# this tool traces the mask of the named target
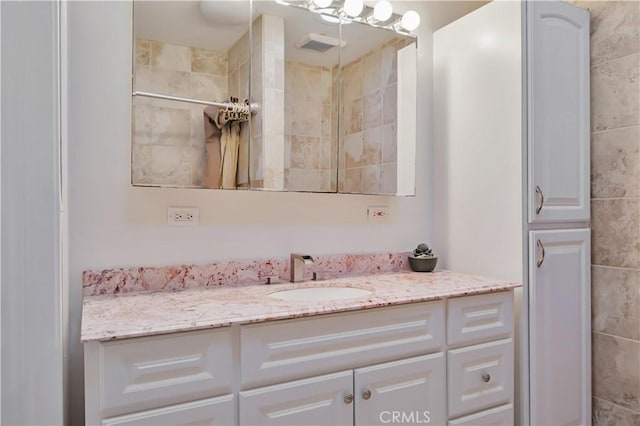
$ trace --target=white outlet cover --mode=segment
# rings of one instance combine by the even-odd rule
[[[167,224],[170,226],[195,226],[199,225],[199,207],[167,207]]]

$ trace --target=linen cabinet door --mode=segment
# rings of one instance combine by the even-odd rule
[[[353,371],[347,371],[284,383],[241,392],[239,396],[239,426],[270,425],[286,425],[295,426],[318,425],[353,425]]]
[[[442,425],[446,424],[447,413],[446,396],[445,357],[443,353],[437,353],[356,369],[354,373],[355,413],[355,425],[381,425],[393,423],[408,424],[429,424]]]
[[[586,229],[572,230],[530,231],[529,297],[530,301],[530,421],[532,425],[586,425],[591,423],[591,396],[590,257],[590,231]]]
[[[590,190],[590,91],[589,11],[560,1],[528,1],[527,5],[528,129],[529,176],[528,189],[528,215],[530,223],[559,222],[571,221],[576,222],[588,221],[590,216],[589,194]]]

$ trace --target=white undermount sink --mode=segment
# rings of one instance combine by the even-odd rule
[[[269,297],[290,301],[305,301],[310,300],[317,301],[350,299],[362,297],[371,294],[371,291],[364,289],[349,287],[334,287],[328,286],[326,287],[310,287],[285,290],[280,291],[269,294]]]

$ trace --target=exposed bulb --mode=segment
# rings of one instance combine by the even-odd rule
[[[317,7],[322,9],[330,6],[332,2],[332,0],[313,0],[313,4]]]
[[[408,31],[413,31],[419,27],[420,23],[420,15],[416,11],[410,10],[403,14],[401,21],[402,27]]]
[[[363,0],[345,0],[343,10],[348,16],[353,17],[357,17],[361,14],[364,7]]]
[[[373,15],[374,19],[379,22],[384,22],[388,20],[391,16],[393,12],[392,4],[385,0],[381,0],[376,4],[374,8]]]

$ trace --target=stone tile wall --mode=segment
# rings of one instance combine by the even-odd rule
[[[250,65],[249,56],[249,32],[247,31],[228,51],[228,95],[226,99],[231,96],[237,97],[241,102],[249,98],[249,69]],[[238,160],[237,179],[238,188],[248,188],[249,184],[249,172],[250,140],[245,140],[241,139],[240,143]],[[247,134],[247,139],[251,136]],[[256,25],[254,22],[254,30]]]
[[[380,193],[394,194],[396,190],[396,148],[397,120],[396,116],[397,92],[397,51],[407,43],[402,39],[396,38],[369,52],[343,67],[342,82],[342,113],[339,166],[339,192],[346,192],[375,194]]]
[[[332,69],[328,67],[310,65],[286,60],[285,68],[285,189],[295,191],[335,191],[336,182],[335,163],[334,159],[337,154],[337,145],[332,134],[332,110],[335,106],[332,99]]]
[[[262,145],[262,155],[264,188],[271,190],[284,190],[285,130],[285,68],[284,64],[285,48],[285,36],[284,17],[264,14],[261,16],[262,22],[262,78],[261,85],[263,93],[263,99],[261,111],[263,115],[262,130],[263,134]]]
[[[204,166],[205,156],[202,106],[178,102],[136,97],[133,102],[132,143],[132,184],[137,185],[200,187]],[[228,73],[229,57],[223,52],[139,39],[135,42],[135,90],[217,101],[228,99],[229,88]]]
[[[593,425],[640,425],[640,1],[577,1],[578,5],[591,11],[591,126],[592,240],[592,339]]]

